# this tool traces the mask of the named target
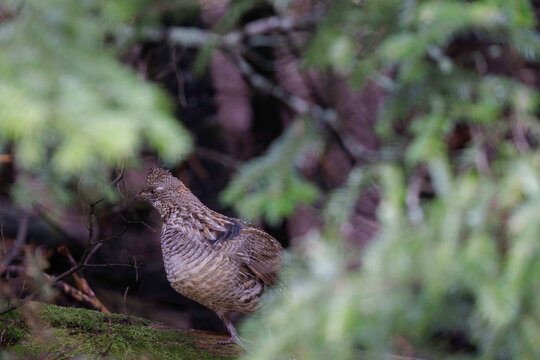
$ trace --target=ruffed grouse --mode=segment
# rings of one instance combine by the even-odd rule
[[[160,213],[162,221],[161,245],[167,278],[174,290],[187,297],[196,301],[214,311],[225,324],[231,336],[225,343],[239,342],[239,337],[229,317],[230,312],[248,313],[255,311],[265,285],[274,285],[279,271],[282,246],[272,236],[244,221],[228,217],[207,208],[184,184],[165,169],[158,168],[150,171],[141,191],[137,194],[137,198],[147,201]]]

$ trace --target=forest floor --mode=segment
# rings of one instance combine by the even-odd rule
[[[151,359],[216,360],[235,359],[243,353],[237,345],[217,345],[218,340],[225,340],[229,337],[224,334],[203,331],[174,329],[149,320],[120,314],[106,314],[88,309],[69,308],[39,303],[30,303],[23,307],[0,317],[0,347],[8,353],[0,353],[0,358],[27,359],[37,358],[42,359],[63,359],[85,355],[91,358],[124,359]]]

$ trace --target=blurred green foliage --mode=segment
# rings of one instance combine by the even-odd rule
[[[126,34],[135,32],[138,25],[152,23],[152,16],[140,17],[139,23],[127,23],[149,4],[146,0],[129,1],[121,0],[106,1],[94,0],[77,1],[59,0],[41,0],[19,1],[0,2],[0,9],[9,16],[0,26],[0,143],[0,149],[7,150],[12,147],[18,179],[12,193],[20,205],[28,205],[41,197],[66,203],[73,199],[73,191],[77,187],[87,194],[112,195],[111,189],[106,186],[111,180],[111,170],[125,166],[136,166],[141,148],[147,145],[156,150],[166,163],[175,163],[191,150],[190,136],[173,117],[170,105],[161,90],[140,78],[136,73],[120,63],[117,59],[127,40]]]
[[[410,354],[422,358],[534,359],[540,355],[540,285],[540,221],[540,152],[538,148],[538,91],[519,75],[537,67],[540,45],[535,12],[530,1],[378,0],[354,1],[334,0],[301,59],[309,70],[331,70],[348,77],[359,90],[370,80],[384,87],[386,95],[376,128],[384,149],[407,138],[408,144],[402,153],[395,150],[390,160],[374,161],[350,173],[348,183],[325,198],[324,229],[308,234],[301,251],[293,254],[285,277],[288,281],[269,297],[262,313],[249,319],[242,329],[250,344],[249,359],[331,359],[380,358],[392,353]],[[380,189],[381,202],[377,210],[381,231],[363,251],[351,249],[339,235],[363,189],[374,184]],[[267,215],[263,199],[279,200],[269,186],[253,187],[237,205],[239,212]],[[269,182],[279,165],[264,157],[248,167],[257,169],[256,177]],[[464,148],[450,148],[449,139],[459,125],[468,128],[471,135]],[[426,198],[413,191],[413,183],[424,180],[418,171],[426,170],[434,194]],[[235,187],[255,175],[242,171],[226,193],[229,200],[238,199]],[[487,70],[486,62],[505,63],[518,70]],[[277,142],[266,157],[282,152]],[[286,189],[281,191],[282,198],[290,196]],[[251,201],[259,206],[245,209]]]
[[[253,220],[263,218],[270,224],[276,225],[285,217],[291,215],[298,205],[313,202],[318,196],[317,187],[303,179],[296,171],[296,166],[306,155],[315,156],[322,148],[321,134],[318,133],[309,119],[300,118],[288,127],[286,131],[279,139],[275,141],[264,156],[252,160],[241,168],[222,195],[222,200],[225,204],[234,205],[241,217]]]

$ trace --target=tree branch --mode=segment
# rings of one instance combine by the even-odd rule
[[[173,27],[169,29],[166,35],[159,31],[152,30],[147,32],[147,37],[157,40],[163,40],[165,37],[169,42],[187,47],[201,47],[207,45],[212,44],[218,47],[230,49],[241,46],[244,40],[260,35],[272,32],[289,32],[297,30],[306,30],[313,26],[320,17],[320,14],[314,13],[301,18],[284,17],[274,16],[253,21],[248,23],[241,29],[231,31],[225,34],[219,34],[214,32],[193,27]]]
[[[58,276],[52,276],[45,273],[45,277],[57,287],[62,286],[65,290],[62,280],[77,272],[86,266],[87,266],[89,261],[95,253],[103,244],[104,240],[100,241],[93,241],[94,235],[95,208],[103,199],[100,200],[90,204],[88,234],[88,243],[79,261],[63,273]],[[0,315],[7,313],[34,299],[41,290],[42,286],[39,289],[23,298],[16,303],[0,311]],[[24,231],[19,232],[18,237],[26,237],[24,227],[28,225],[28,220],[25,221],[21,220],[20,229]],[[71,293],[79,299],[85,299],[86,294],[79,291],[80,294],[75,291]],[[120,235],[117,235],[112,237],[115,238]]]
[[[251,85],[268,94],[273,96],[288,106],[299,115],[309,115],[321,124],[328,127],[338,136],[347,152],[356,160],[375,161],[379,160],[385,156],[381,152],[372,150],[360,144],[339,126],[337,114],[334,109],[327,109],[315,104],[311,104],[304,99],[288,92],[282,87],[273,83],[269,80],[255,71],[251,65],[240,56],[228,51],[229,56],[236,64],[240,71]]]
[[[2,259],[0,266],[0,270],[1,270],[15,259],[19,254],[26,239],[27,234],[28,230],[29,219],[29,215],[24,213],[19,220],[17,237],[16,238],[9,253]]]
[[[206,148],[198,146],[195,149],[195,155],[208,160],[216,162],[225,167],[228,167],[235,170],[241,166],[241,161],[235,159],[221,152]]]

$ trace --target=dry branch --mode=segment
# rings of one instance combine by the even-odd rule
[[[250,64],[237,53],[246,53],[244,39],[259,35],[278,31],[289,33],[295,30],[306,28],[314,24],[320,16],[316,14],[312,14],[303,18],[297,19],[275,16],[254,21],[247,24],[241,29],[222,34],[190,27],[172,27],[165,36],[162,32],[152,32],[150,38],[166,40],[173,44],[188,47],[202,47],[211,45],[227,53],[234,62],[241,73],[252,86],[276,98],[288,106],[296,113],[300,115],[309,115],[337,136],[345,150],[356,160],[362,160],[371,162],[394,156],[400,153],[392,154],[385,154],[370,149],[360,144],[340,126],[335,109],[324,108],[288,92],[282,87],[256,72]]]
[[[78,289],[84,293],[89,296],[95,296],[95,294],[88,284],[88,283],[80,271],[73,274],[73,279]],[[65,245],[58,246],[58,253],[66,257],[68,261],[72,267],[77,265],[76,261],[71,254],[69,250]]]
[[[56,281],[53,285],[65,294],[71,297],[75,300],[86,305],[91,308],[101,311],[105,313],[111,313],[105,305],[95,296],[90,296],[62,281]],[[55,279],[51,276],[45,273],[45,277],[52,282]]]
[[[49,281],[54,282],[54,286],[62,292],[77,301],[93,309],[101,311],[105,313],[110,313],[106,306],[102,303],[92,291],[92,295],[88,295],[68,284],[63,281],[55,281],[53,276],[46,273],[42,273],[43,277]],[[10,265],[5,268],[5,272],[1,275],[5,276],[14,277],[20,276],[26,273],[26,269],[22,266],[18,266]]]
[[[86,293],[70,286],[62,281],[64,279],[78,272],[85,267],[92,266],[89,262],[92,257],[99,248],[106,242],[118,238],[126,229],[108,239],[94,241],[95,206],[103,200],[100,200],[93,203],[89,204],[89,210],[88,241],[81,257],[77,263],[72,257],[71,268],[67,270],[63,273],[57,276],[53,276],[48,274],[44,274],[45,278],[54,284],[53,285],[72,297],[77,300],[87,304],[94,308],[105,312],[109,312],[107,308],[100,302],[84,279],[85,286],[79,275],[79,280],[81,288],[86,288]],[[7,313],[34,299],[42,289],[42,286],[14,304],[5,308],[0,311],[0,315]],[[21,219],[19,237],[26,237],[24,226],[28,222]],[[127,266],[138,269],[137,261],[133,264],[124,264]],[[16,268],[4,266],[0,273],[4,273],[8,267],[12,270],[16,270]],[[111,264],[111,266],[117,266],[120,264]],[[102,265],[108,266],[106,263]]]
[[[253,21],[247,24],[241,29],[231,31],[225,34],[221,34],[193,27],[171,27],[165,36],[162,31],[148,31],[147,37],[157,40],[162,40],[165,38],[172,43],[188,47],[199,47],[211,44],[220,47],[230,49],[241,46],[244,40],[260,35],[273,32],[289,32],[308,29],[314,25],[320,16],[320,14],[310,14],[310,15],[300,18],[274,16]]]
[[[12,156],[9,154],[0,154],[0,163],[10,163],[12,160]]]
[[[357,142],[352,136],[339,126],[337,115],[335,109],[324,108],[318,105],[310,103],[304,99],[288,92],[282,87],[273,83],[265,77],[256,72],[252,66],[240,56],[229,51],[229,55],[237,65],[237,67],[251,85],[281,101],[299,115],[309,115],[323,126],[329,128],[340,140],[345,150],[356,160],[372,161],[376,161],[388,156],[376,151],[370,149]]]
[[[234,158],[223,153],[210,149],[198,146],[195,149],[195,154],[200,157],[220,164],[226,167],[236,170],[241,166],[241,161]]]
[[[28,214],[23,214],[19,220],[17,236],[9,253],[4,256],[0,265],[0,272],[19,255],[27,235],[28,230],[29,218]]]

